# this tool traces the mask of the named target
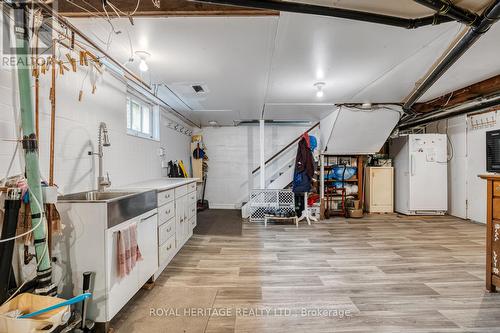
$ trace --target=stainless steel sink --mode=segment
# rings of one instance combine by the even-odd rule
[[[76,201],[109,201],[118,200],[125,197],[135,194],[139,192],[125,192],[119,191],[121,192],[109,191],[103,192],[93,191],[84,192],[76,193],[60,196],[57,201],[75,202]]]
[[[130,219],[157,208],[157,194],[156,190],[142,191],[120,191],[93,191],[83,192],[65,195],[58,198],[58,204],[105,204],[107,212],[107,221],[108,227],[112,227]]]
[[[81,201],[90,202],[96,201],[101,202],[106,202],[110,201],[117,200],[139,193],[140,192],[134,192],[112,191],[101,191],[103,192],[95,191],[89,191],[87,192],[83,192],[65,195],[58,198],[58,201],[63,202],[83,202]]]

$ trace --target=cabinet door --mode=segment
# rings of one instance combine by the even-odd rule
[[[106,230],[106,276],[108,293],[107,297],[108,309],[106,317],[109,322],[133,296],[137,292],[138,288],[139,274],[136,266],[127,276],[119,277],[118,272],[118,234],[118,230],[127,226],[134,222],[138,223],[138,219],[133,219],[114,228]]]
[[[189,196],[185,196],[184,199],[184,215],[185,219],[184,228],[184,243],[189,239],[190,235],[190,231],[189,213],[190,209],[189,200]]]
[[[140,218],[137,227],[137,239],[139,248],[142,256],[142,260],[138,262],[139,286],[140,287],[150,279],[158,269],[158,258],[157,225],[158,214],[155,212],[153,213],[149,213],[145,216]]]
[[[497,220],[493,220],[492,223],[493,231],[492,229],[491,251],[492,251],[491,255],[492,259],[492,273],[495,275],[500,277],[500,224]]]
[[[370,168],[371,175],[371,179],[370,186],[373,192],[374,192],[371,200],[372,205],[376,207],[379,206],[392,206],[393,196],[392,183],[392,169],[388,168],[384,168],[376,169]]]
[[[177,249],[181,249],[180,248],[184,243],[184,225],[186,224],[185,217],[185,197],[178,197],[180,198],[176,198],[175,202],[176,212],[176,245]]]

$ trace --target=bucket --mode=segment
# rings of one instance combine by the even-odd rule
[[[68,320],[70,316],[70,307],[66,306],[44,313],[32,318],[21,319],[11,318],[5,314],[13,311],[18,310],[25,314],[31,313],[44,308],[61,303],[66,300],[55,297],[34,295],[34,294],[25,293],[17,296],[8,302],[0,306],[0,333],[49,333],[53,331],[59,326],[65,324]]]

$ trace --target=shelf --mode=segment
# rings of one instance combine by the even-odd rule
[[[342,182],[342,180],[336,180],[330,179],[326,180],[325,178],[325,182]],[[345,182],[358,182],[358,179],[347,179],[345,180],[343,181]]]

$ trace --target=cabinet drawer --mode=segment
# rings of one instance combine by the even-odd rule
[[[193,218],[196,214],[197,206],[195,201],[194,203],[190,203],[188,206],[188,210],[187,214],[188,218],[189,219]]]
[[[175,236],[171,236],[165,243],[159,247],[159,263],[160,265],[172,259],[175,254]]]
[[[493,219],[495,219],[500,220],[500,198],[493,198],[493,205],[492,210]]]
[[[187,185],[188,187],[188,193],[195,192],[196,190],[196,183],[194,182],[192,183],[191,183]],[[500,187],[500,184],[499,185]]]
[[[169,190],[163,191],[158,193],[158,207],[159,207],[165,204],[174,200],[174,190],[172,189],[173,190]]]
[[[160,246],[164,244],[169,238],[175,234],[175,220],[173,219],[167,223],[164,224],[159,227],[158,235],[159,239],[159,243],[158,243]]]
[[[187,194],[187,186],[185,185],[178,187],[174,189],[175,193],[175,197],[176,199],[181,197]]]
[[[493,184],[493,195],[497,197],[500,197],[500,181],[494,181]]]
[[[196,217],[192,217],[194,218],[191,218],[190,222],[189,220],[191,230],[195,228],[197,224],[197,222]]]
[[[188,205],[195,204],[196,204],[196,192],[193,192],[188,194]]]
[[[175,208],[174,201],[172,201],[163,206],[158,208],[158,212],[159,216],[158,221],[158,225],[161,225],[165,223],[171,219],[175,216]]]

